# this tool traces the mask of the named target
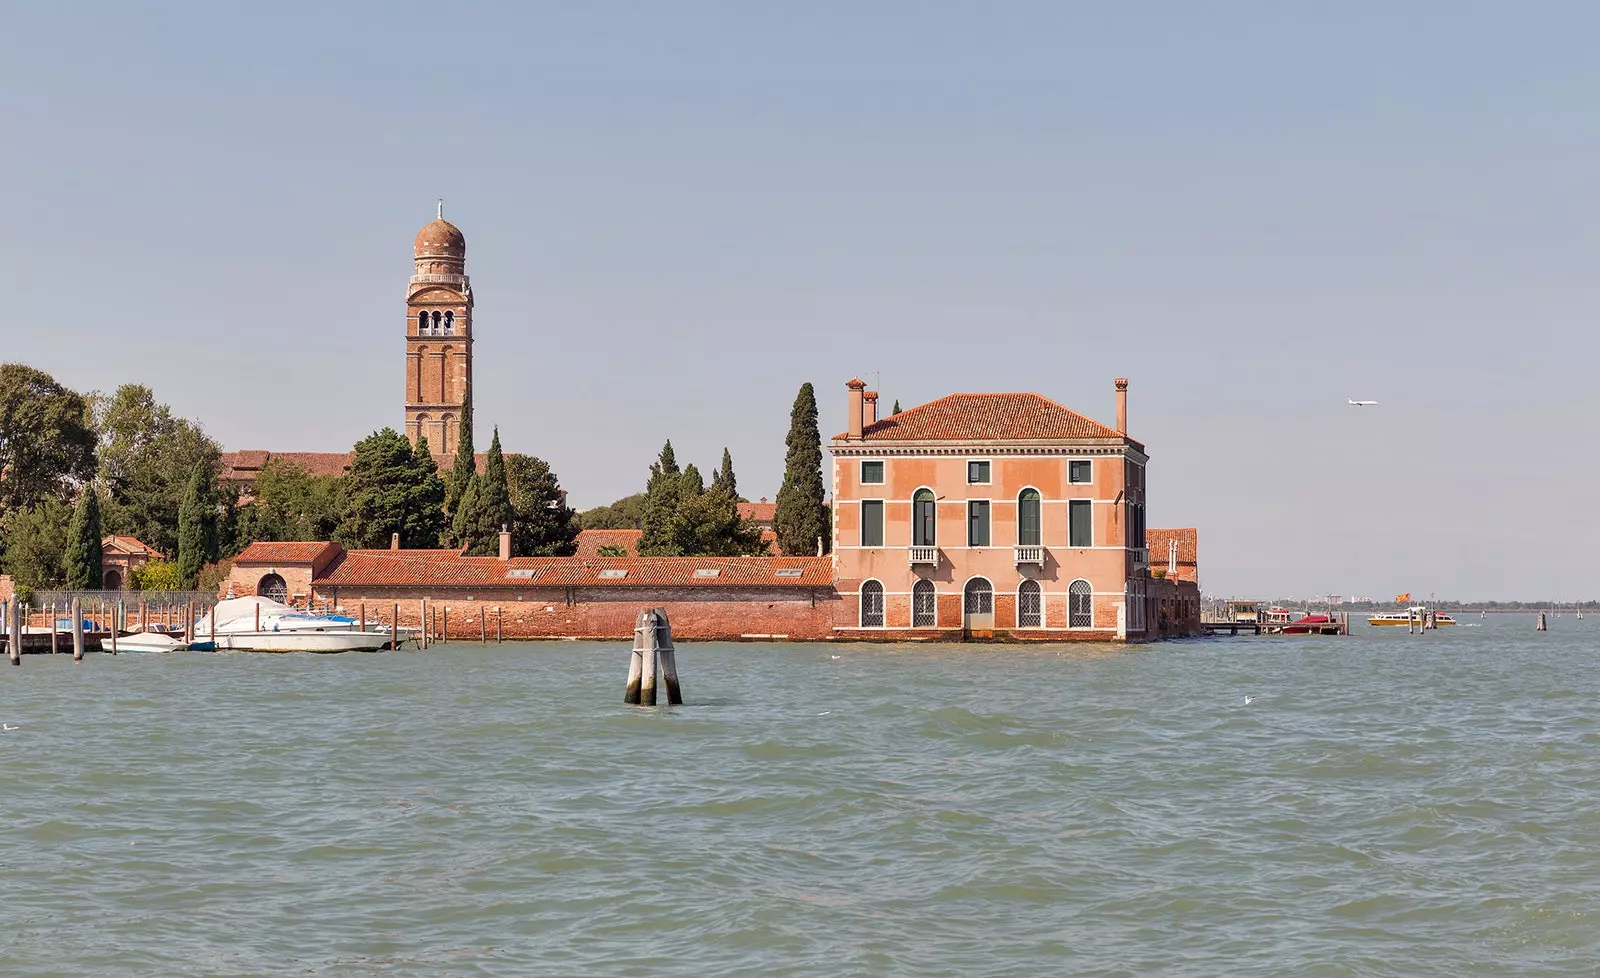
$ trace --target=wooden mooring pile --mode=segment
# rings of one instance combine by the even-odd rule
[[[655,608],[641,613],[636,620],[635,636],[625,694],[625,704],[656,706],[658,678],[666,687],[668,705],[682,705],[683,701],[677,673],[670,624],[665,609]]]

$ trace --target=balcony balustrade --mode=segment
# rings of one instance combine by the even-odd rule
[[[934,546],[911,546],[910,551],[910,565],[925,565],[938,566],[938,548]]]
[[[1029,564],[1042,566],[1044,562],[1044,547],[1036,545],[1020,545],[1015,547],[1015,564],[1020,565]]]

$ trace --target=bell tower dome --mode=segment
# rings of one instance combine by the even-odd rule
[[[470,393],[472,376],[472,321],[473,295],[465,267],[465,240],[460,230],[444,219],[441,199],[436,219],[423,226],[414,240],[414,270],[407,291],[405,433],[413,445],[426,436],[432,454],[448,456],[456,450],[461,413]]]

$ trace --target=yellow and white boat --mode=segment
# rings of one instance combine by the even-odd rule
[[[1421,625],[1427,621],[1427,609],[1419,606],[1403,611],[1379,613],[1368,617],[1368,624],[1374,626],[1398,626]],[[1457,623],[1450,615],[1441,612],[1433,614],[1435,626],[1452,626]]]

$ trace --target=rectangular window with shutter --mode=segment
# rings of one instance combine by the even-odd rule
[[[990,545],[990,503],[986,500],[972,500],[968,502],[969,516],[969,532],[968,545],[972,547],[986,547]]]
[[[1069,504],[1069,545],[1073,547],[1092,547],[1092,502],[1088,500],[1071,500]]]
[[[865,500],[860,503],[861,515],[861,547],[882,547],[884,539],[884,504],[882,500]]]

